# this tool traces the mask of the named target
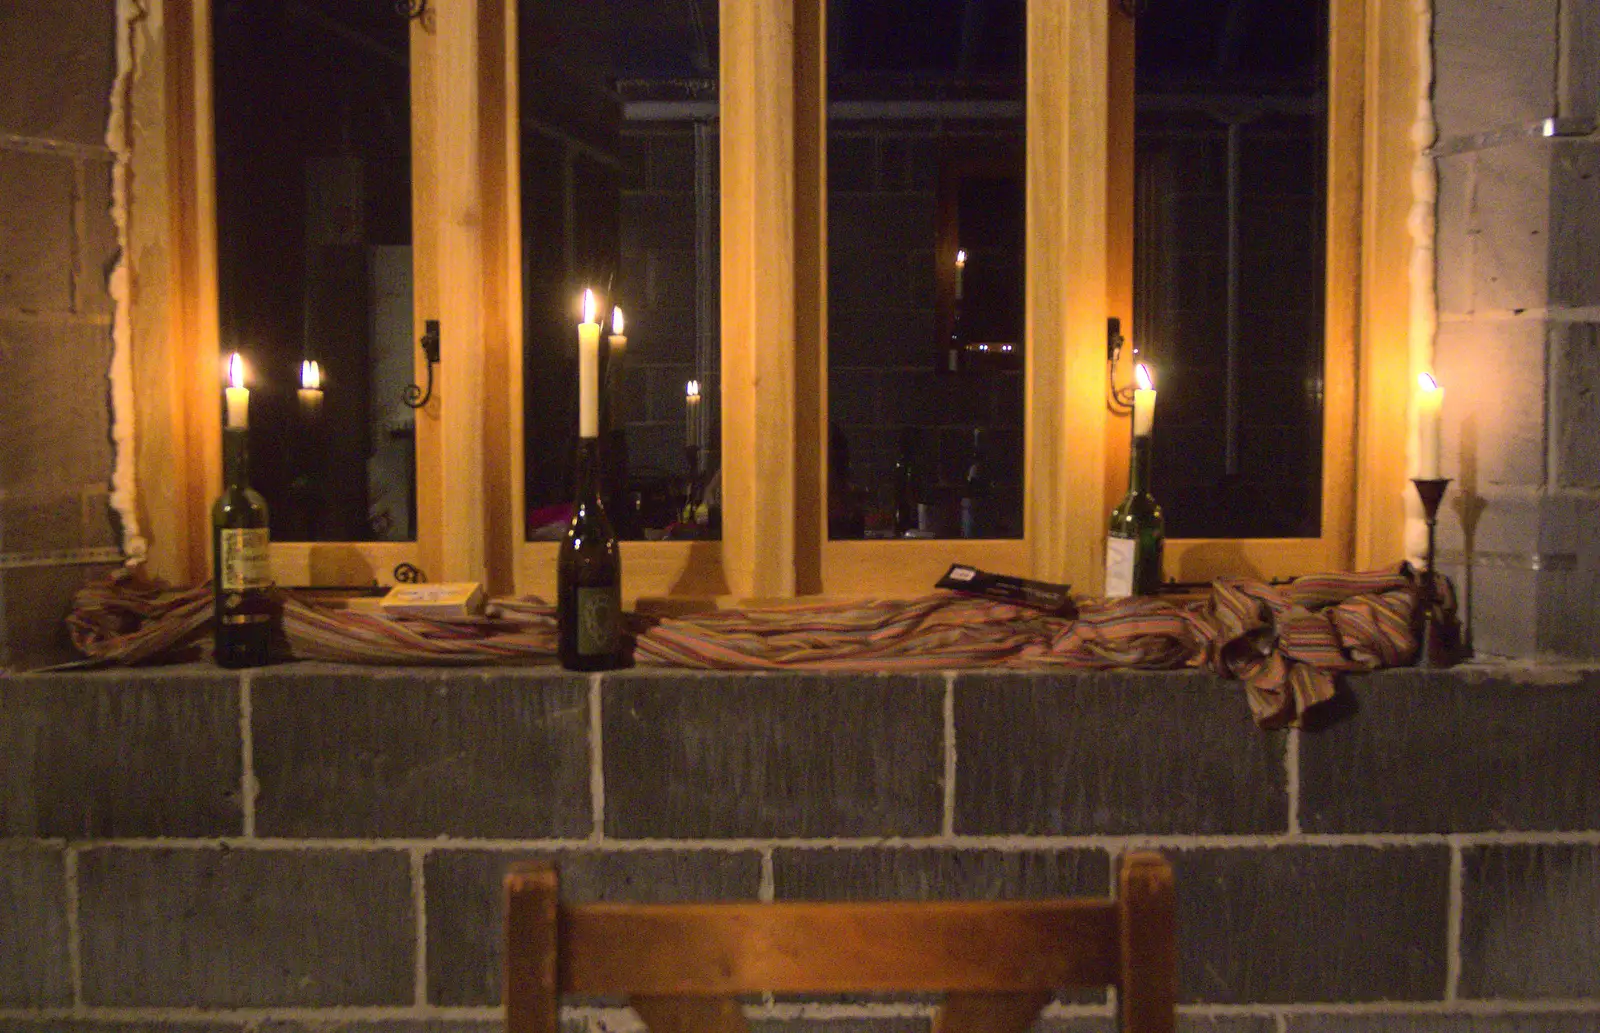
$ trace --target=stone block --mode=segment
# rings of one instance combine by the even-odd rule
[[[1475,245],[1476,229],[1473,208],[1473,190],[1476,174],[1476,153],[1439,157],[1435,162],[1437,178],[1435,242],[1435,268],[1438,311],[1445,316],[1469,314],[1474,310],[1472,252]]]
[[[1600,674],[1552,671],[1538,672],[1509,667],[1499,671],[1467,668],[1444,672],[1393,671],[1351,679],[1350,686],[1360,713],[1353,719],[1300,738],[1301,824],[1308,833],[1426,833],[1600,829],[1600,753],[1591,747],[1600,740]]]
[[[6,89],[0,93],[0,129],[21,135],[92,145],[104,144],[114,64],[115,21],[112,4],[85,5],[75,0],[41,0],[23,5],[9,4],[0,9],[0,36],[13,59],[8,61]],[[16,55],[27,55],[28,60],[17,60]]]
[[[828,199],[829,252],[865,247],[891,249],[924,248],[936,240],[936,202],[933,193],[902,191],[865,194],[834,195]]]
[[[889,422],[895,426],[970,425],[986,423],[993,411],[986,391],[976,389],[969,378],[944,374],[928,370],[885,375],[880,396]],[[932,345],[924,344],[924,356],[932,353]]]
[[[0,953],[0,1008],[60,1007],[71,1004],[72,994],[68,953],[68,929],[64,859],[61,849],[0,846],[0,944],[7,945]]]
[[[887,190],[931,191],[938,189],[941,172],[939,152],[940,142],[936,136],[920,134],[911,135],[893,134],[882,137],[880,143],[880,185]],[[1020,178],[1023,170],[1019,161],[1015,172]]]
[[[1555,144],[1550,173],[1550,223],[1549,292],[1552,306],[1600,308],[1600,142],[1589,140],[1559,141]]]
[[[78,865],[84,1001],[96,1006],[216,1008],[410,1004],[414,997],[415,924],[409,858],[399,850],[102,849],[84,850]]]
[[[842,425],[879,423],[886,420],[879,400],[880,376],[877,370],[829,366],[828,421]]]
[[[1556,20],[1558,0],[1476,0],[1439,4],[1435,10],[1433,36],[1435,68],[1434,111],[1442,140],[1531,121],[1555,114]]]
[[[0,572],[0,671],[32,669],[81,657],[72,646],[64,623],[74,595],[89,579],[109,573],[114,564],[80,567],[22,567]]]
[[[1545,306],[1550,298],[1551,181],[1554,150],[1546,140],[1532,138],[1476,153],[1471,212],[1474,235],[1473,266],[1474,311],[1516,312]]]
[[[107,162],[84,162],[84,222],[82,228],[82,250],[77,302],[78,311],[94,315],[109,315],[112,309],[109,291],[109,276],[120,256],[120,249],[111,212],[111,163]]]
[[[0,205],[0,307],[33,312],[71,312],[74,249],[73,232],[73,169],[69,160],[47,155],[0,150],[0,195],[22,203]]]
[[[1445,847],[1279,847],[1166,851],[1175,868],[1178,904],[1179,1001],[1225,1004],[1284,1002],[1344,1002],[1398,1000],[1441,1000],[1445,989],[1449,850]]]
[[[1600,114],[1600,9],[1591,3],[1567,3],[1559,5],[1561,22],[1559,27],[1561,51],[1557,84],[1559,113],[1564,117],[1593,119]]]
[[[428,921],[429,1002],[441,1006],[494,1006],[501,1002],[504,906],[501,884],[506,870],[519,860],[550,859],[560,867],[563,899],[569,903],[616,901],[648,903],[757,899],[762,865],[757,851],[634,850],[615,852],[576,850],[550,854],[473,851],[435,851],[426,858],[425,879]]]
[[[943,679],[935,676],[751,675],[704,676],[691,679],[641,674],[608,677],[602,689],[606,835],[622,838],[777,837],[932,835],[940,829],[943,767]]]
[[[1088,849],[1002,851],[982,849],[875,847],[871,848],[779,848],[773,852],[774,891],[778,900],[984,900],[1071,896],[1109,896],[1112,860],[1105,851]]]
[[[635,240],[640,247],[655,250],[693,250],[696,246],[696,220],[693,195],[680,192],[647,192],[621,194],[621,220],[624,246]]]
[[[618,180],[619,190],[626,194],[650,190],[650,146],[655,133],[631,128],[625,124],[617,140]]]
[[[827,143],[827,176],[830,195],[874,190],[877,185],[877,152],[876,137],[871,134],[851,134],[829,131]]]
[[[570,838],[587,836],[592,829],[586,679],[554,670],[486,673],[430,672],[344,673],[333,667],[309,665],[255,676],[252,685],[255,773],[259,783],[256,826],[261,835],[295,837],[427,837],[443,835],[495,838]]]
[[[830,228],[831,237],[828,272],[829,312],[863,312],[900,307],[892,299],[908,298],[909,290],[905,247],[896,246],[900,241],[882,239],[854,228],[841,226],[836,229]]]
[[[649,183],[652,191],[693,195],[696,183],[696,145],[694,125],[690,122],[672,126],[670,130],[654,134],[650,137],[650,162]],[[709,158],[714,169],[719,164],[717,152],[712,149]]]
[[[1592,844],[1533,844],[1472,847],[1463,850],[1460,997],[1468,998],[1526,999],[1530,998],[1589,999],[1600,997],[1600,848]]]
[[[955,832],[964,835],[1083,835],[1282,832],[1287,828],[1287,802],[1283,736],[1262,734],[1252,723],[1243,690],[1238,684],[1192,673],[1062,673],[1042,674],[972,674],[959,676],[954,700],[957,755]]]
[[[1481,491],[1499,485],[1540,485],[1544,477],[1545,462],[1546,322],[1534,319],[1499,319],[1468,322],[1446,322],[1440,325],[1435,348],[1435,370],[1445,391],[1440,465],[1446,474]]]
[[[0,552],[29,552],[116,546],[119,540],[112,526],[107,492],[104,484],[86,484],[75,490],[63,490],[31,495],[11,495],[0,493]]]
[[[239,1025],[223,1022],[198,1022],[176,1019],[155,1019],[140,1021],[108,1022],[89,1020],[79,1021],[55,1019],[18,1019],[0,1019],[0,1033],[242,1033]]]
[[[866,367],[882,369],[931,368],[936,355],[936,333],[934,312],[930,309],[858,309],[830,312],[829,329],[829,366]]]
[[[0,801],[0,835],[81,838],[240,835],[242,831],[237,677],[218,674],[211,669],[156,669],[87,674],[36,676],[0,680]]]
[[[1552,381],[1555,395],[1552,432],[1555,438],[1558,488],[1600,489],[1600,322],[1555,324],[1551,328],[1550,341],[1553,360]]]
[[[8,491],[26,494],[45,494],[57,491],[77,492],[85,482],[110,480],[112,463],[105,376],[110,361],[111,343],[109,327],[80,324],[53,324],[11,321],[0,316],[0,383],[28,385],[29,403],[0,406],[0,441],[27,442],[29,447],[0,449],[0,482]]]
[[[1553,494],[1544,498],[1540,548],[1546,555],[1568,557],[1573,561],[1570,568],[1541,571],[1538,580],[1538,649],[1562,656],[1592,658],[1600,655],[1600,539],[1592,530],[1600,524],[1600,500],[1591,493]]]
[[[1388,1033],[1593,1033],[1600,1021],[1600,1009],[1593,1013],[1499,1014],[1376,1014],[1344,1015],[1290,1014],[1286,1020],[1286,1033],[1363,1033],[1380,1028]]]

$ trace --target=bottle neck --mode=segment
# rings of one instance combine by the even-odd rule
[[[224,428],[223,437],[224,483],[229,489],[241,489],[248,486],[249,474],[248,430],[241,428]]]
[[[1150,487],[1150,476],[1152,445],[1152,437],[1147,435],[1133,437],[1130,455],[1129,494],[1148,494]]]
[[[599,450],[598,438],[593,437],[579,437],[578,442],[575,472],[575,494],[578,501],[582,502],[595,500],[598,496]]]

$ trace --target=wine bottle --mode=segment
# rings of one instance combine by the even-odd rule
[[[1111,514],[1106,552],[1105,597],[1110,598],[1156,594],[1161,583],[1164,541],[1164,523],[1161,509],[1149,492],[1149,481],[1152,437],[1148,434],[1133,436],[1130,460],[1129,492]]]
[[[577,488],[572,516],[558,553],[558,654],[563,668],[588,671],[614,669],[625,665],[621,618],[621,568],[617,538],[599,496],[599,453],[597,437],[579,437],[577,460]]]
[[[960,497],[960,537],[965,538],[979,538],[988,537],[989,482],[984,453],[982,428],[974,428],[972,445]]]
[[[900,452],[894,468],[894,531],[897,536],[903,536],[910,532],[918,530],[920,526],[918,508],[922,494],[921,478],[915,455],[915,433],[910,427],[903,429],[900,440]]]
[[[248,483],[248,431],[243,427],[228,427],[223,433],[225,486],[212,508],[214,620],[214,661],[223,668],[241,668],[265,665],[268,661],[272,627],[271,579],[269,549],[268,510],[263,498]]]

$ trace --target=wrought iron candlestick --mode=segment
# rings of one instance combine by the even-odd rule
[[[1418,664],[1424,668],[1449,663],[1449,650],[1444,629],[1439,628],[1434,605],[1440,601],[1436,585],[1436,527],[1439,507],[1451,480],[1447,478],[1413,478],[1412,482],[1422,503],[1427,529],[1427,540],[1424,561],[1424,587],[1421,600],[1423,608],[1423,621]]]

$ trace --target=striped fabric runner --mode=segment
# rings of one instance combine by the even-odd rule
[[[1205,598],[1187,602],[1150,598],[1082,602],[1078,619],[1055,617],[1012,605],[941,592],[912,600],[798,604],[664,619],[637,635],[634,661],[640,665],[713,670],[919,671],[974,668],[1162,669],[1201,667],[1244,682],[1255,720],[1265,728],[1299,724],[1305,711],[1335,697],[1337,674],[1408,664],[1417,652],[1418,581],[1408,566],[1372,572],[1307,576],[1282,587],[1245,579],[1218,580]],[[281,620],[288,657],[346,663],[456,665],[546,663],[556,655],[555,609],[537,600],[493,600],[482,620],[458,622],[386,617],[326,607],[285,593]],[[210,646],[211,595],[208,587],[173,592],[121,571],[80,591],[68,623],[74,643],[88,659],[77,666],[154,663],[207,657]],[[1454,610],[1447,581],[1445,607]]]

